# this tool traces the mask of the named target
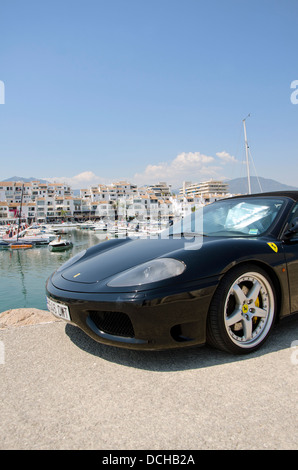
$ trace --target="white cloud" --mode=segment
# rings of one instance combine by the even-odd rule
[[[105,179],[96,175],[91,171],[86,171],[72,177],[44,177],[44,179],[52,183],[64,183],[71,186],[73,190],[74,189],[81,189],[88,188],[91,186],[95,186],[102,183],[106,183]]]
[[[224,164],[229,163],[237,163],[237,162],[236,158],[225,151],[220,152],[216,153],[216,156],[220,158]]]
[[[123,177],[119,179],[126,179],[138,185],[153,184],[164,180],[174,188],[182,187],[183,181],[187,181],[198,182],[210,179],[226,179],[226,175],[228,164],[234,164],[237,162],[236,158],[225,151],[216,152],[215,156],[206,155],[199,152],[183,152],[177,155],[173,160],[156,164],[148,164],[142,172],[130,177]],[[118,180],[118,176],[112,179],[97,176],[93,171],[85,171],[77,175],[70,177],[44,177],[44,179],[50,182],[65,183],[69,185],[74,189],[82,189],[101,184],[109,184]]]
[[[224,178],[222,165],[226,163],[232,163],[237,160],[226,152],[219,152],[215,155],[219,158],[206,155],[199,152],[184,152],[177,155],[171,162],[163,162],[156,165],[149,164],[142,173],[138,173],[134,175],[134,181],[138,184],[151,184],[160,181],[165,181],[175,187],[181,187],[183,181],[190,181],[197,182],[208,179]]]
[[[173,160],[172,164],[174,168],[179,169],[192,168],[197,166],[201,167],[206,164],[214,162],[214,157],[205,155],[200,153],[201,152],[190,152],[186,153],[184,152],[180,154]]]

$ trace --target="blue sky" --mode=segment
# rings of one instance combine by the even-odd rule
[[[5,103],[0,105],[0,147],[1,163],[0,180],[16,175],[68,181],[75,187],[87,187],[92,184],[126,179],[138,184],[166,181],[179,188],[184,180],[196,182],[212,178],[233,178],[245,175],[245,152],[242,119],[251,113],[246,122],[250,149],[258,175],[298,187],[298,105],[291,102],[291,83],[298,78],[298,0],[249,0],[104,0],[1,0],[0,80],[5,84]]]

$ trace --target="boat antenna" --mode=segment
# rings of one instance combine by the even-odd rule
[[[245,122],[248,117],[250,117],[250,115],[249,113],[247,117],[243,119],[244,133],[245,140],[246,156],[247,175],[248,183],[248,193],[251,194],[251,185],[250,179],[249,160],[249,148],[247,138],[246,126],[246,122]]]

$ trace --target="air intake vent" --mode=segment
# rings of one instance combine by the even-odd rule
[[[90,314],[91,319],[97,327],[97,328],[105,333],[112,335],[125,337],[134,338],[135,335],[132,323],[127,315],[121,312],[92,311]]]

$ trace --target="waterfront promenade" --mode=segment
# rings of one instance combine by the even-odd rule
[[[110,450],[150,449],[154,450],[213,449],[297,449],[297,388],[298,366],[295,362],[295,351],[290,345],[297,340],[298,319],[277,326],[270,339],[262,350],[251,355],[238,358],[206,347],[160,352],[146,352],[123,350],[98,344],[74,326],[54,319],[48,312],[36,311],[36,321],[39,313],[43,320],[51,319],[49,323],[36,323],[24,326],[7,325],[0,329],[0,340],[4,350],[3,362],[0,366],[1,421],[0,428],[0,449],[103,449]]]

